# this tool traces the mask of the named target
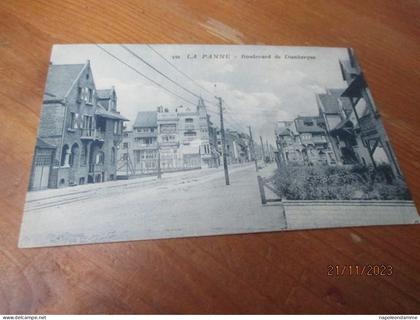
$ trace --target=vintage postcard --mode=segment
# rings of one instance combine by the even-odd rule
[[[52,50],[19,242],[20,248],[182,237],[320,228],[418,223],[420,219],[368,86],[353,50],[343,48],[213,45],[55,45]]]

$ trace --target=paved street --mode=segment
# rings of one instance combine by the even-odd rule
[[[28,193],[22,230],[26,236],[20,239],[20,247],[85,243],[109,241],[118,241],[218,234],[282,230],[285,225],[282,207],[277,205],[263,206],[260,200],[254,164],[247,164],[243,166],[231,166],[230,171],[231,186],[225,186],[223,168],[209,169],[164,174],[161,180],[151,177],[78,186],[69,188]],[[269,171],[273,168],[267,167],[262,172]]]

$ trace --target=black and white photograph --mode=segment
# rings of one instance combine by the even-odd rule
[[[414,224],[420,221],[395,153],[383,125],[380,110],[375,103],[354,49],[343,48],[229,45],[189,45],[77,44],[53,46],[46,82],[41,111],[18,247],[25,248],[154,239],[357,226]]]

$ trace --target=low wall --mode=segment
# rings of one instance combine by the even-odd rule
[[[287,224],[287,229],[306,229],[335,227],[354,226],[381,225],[407,224],[420,223],[420,219],[413,201],[397,201],[389,200],[383,201],[369,200],[361,201],[357,200],[339,201],[330,201],[320,200],[314,201],[284,200],[282,203],[284,207]]]

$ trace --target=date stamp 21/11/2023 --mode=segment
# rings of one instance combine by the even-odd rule
[[[392,265],[380,264],[371,264],[359,265],[328,265],[327,270],[327,275],[332,277],[343,276],[391,276],[394,270]]]

